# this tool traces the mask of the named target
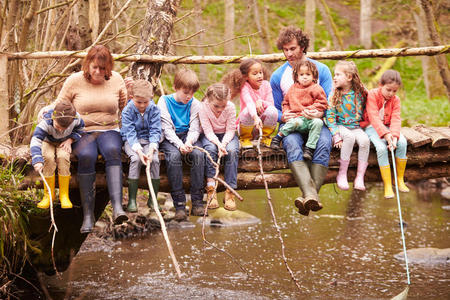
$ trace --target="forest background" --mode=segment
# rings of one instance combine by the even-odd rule
[[[420,0],[307,0],[303,1],[285,0],[227,0],[217,1],[195,0],[176,1],[76,0],[50,0],[36,1],[0,0],[0,12],[1,52],[7,53],[27,51],[84,50],[94,42],[107,45],[113,53],[131,54],[136,53],[141,31],[144,26],[147,8],[155,2],[164,3],[177,13],[173,20],[173,29],[166,41],[167,55],[240,55],[277,53],[276,39],[279,32],[284,26],[293,25],[306,29],[312,40],[308,52],[325,51],[428,46],[432,44]],[[413,57],[354,59],[363,81],[368,88],[375,87],[379,71],[384,67],[392,67],[401,73],[404,85],[399,95],[402,100],[402,112],[403,126],[410,126],[420,123],[433,126],[450,126],[449,100],[434,57],[419,56]],[[0,91],[0,100],[7,94],[8,106],[9,129],[20,127],[10,132],[11,139],[15,144],[28,143],[39,109],[55,99],[65,78],[81,67],[72,59],[60,59],[30,60],[10,60],[8,64],[8,92]],[[443,0],[427,1],[434,18],[434,24],[442,45],[449,44],[450,26],[450,2]],[[238,64],[204,65],[184,65],[195,70],[199,76],[202,85],[195,97],[202,99],[207,86],[220,80],[230,69],[238,67]],[[162,69],[159,93],[163,90],[167,93],[173,92],[172,83],[174,72],[183,65],[166,64]],[[130,71],[130,63],[116,61],[115,70],[126,76]],[[336,60],[321,60],[333,70]],[[282,63],[274,63],[265,65],[271,72]],[[444,60],[448,68],[449,55]]]

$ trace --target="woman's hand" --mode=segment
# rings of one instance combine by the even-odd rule
[[[60,143],[59,148],[61,148],[67,152],[70,153],[72,152],[72,149],[71,144],[73,143],[73,139],[72,138],[68,138],[68,139]]]
[[[40,172],[42,171],[44,167],[43,163],[37,163],[33,166],[34,168],[34,170],[39,173]]]

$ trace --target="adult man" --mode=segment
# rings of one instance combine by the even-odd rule
[[[308,215],[310,210],[316,211],[322,208],[318,198],[318,193],[328,171],[328,164],[332,143],[332,137],[328,127],[323,125],[314,155],[310,165],[303,160],[303,145],[306,138],[299,133],[291,133],[283,139],[283,147],[287,154],[288,163],[292,173],[303,194],[303,198],[299,197],[295,200],[295,204],[301,215]],[[301,29],[290,26],[283,29],[280,33],[277,40],[277,45],[278,49],[282,50],[287,60],[287,62],[278,68],[272,75],[270,81],[273,93],[275,107],[278,109],[278,120],[281,125],[290,119],[297,116],[293,113],[287,112],[282,115],[282,103],[284,96],[293,84],[292,70],[292,66],[295,61],[308,59],[314,63],[318,69],[319,77],[318,83],[322,86],[327,96],[330,94],[332,85],[332,77],[329,68],[324,64],[314,60],[310,59],[305,56],[309,43],[309,38],[303,33]],[[310,112],[308,116],[312,118],[322,117],[322,113],[314,112]]]

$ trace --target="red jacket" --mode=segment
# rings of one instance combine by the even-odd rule
[[[381,88],[377,88],[369,91],[366,104],[366,108],[364,114],[364,120],[360,122],[360,126],[364,128],[371,124],[378,134],[380,138],[383,138],[385,134],[390,133],[398,139],[400,135],[401,123],[401,110],[400,99],[396,96],[391,97],[390,99],[386,100],[384,111],[384,121],[381,120],[379,112],[382,108],[385,101],[384,97],[381,92]]]
[[[288,91],[284,97],[282,104],[282,110],[284,114],[287,111],[293,112],[299,115],[306,108],[311,109],[315,109],[321,112],[325,111],[327,107],[327,98],[325,93],[323,89],[320,85],[314,83],[306,88],[301,87],[298,83],[294,83]]]

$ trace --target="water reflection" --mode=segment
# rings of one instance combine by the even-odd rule
[[[71,282],[74,298],[84,293],[85,299],[178,299],[182,298],[207,299],[219,298],[224,299],[324,299],[388,299],[404,290],[406,279],[404,263],[395,259],[394,255],[402,250],[396,201],[383,199],[382,187],[369,185],[367,192],[337,191],[331,184],[322,188],[320,195],[325,207],[322,211],[303,218],[296,211],[293,202],[298,193],[298,189],[273,189],[272,196],[275,211],[285,242],[288,261],[302,287],[302,292],[298,291],[289,276],[280,256],[281,248],[263,190],[241,192],[245,199],[238,208],[259,218],[261,223],[231,227],[208,227],[206,231],[207,239],[218,247],[227,250],[249,270],[249,278],[225,255],[210,247],[205,247],[201,234],[201,223],[196,222],[197,218],[192,218],[194,228],[184,229],[171,228],[169,234],[184,277],[178,281],[161,233],[155,233],[140,239],[125,240],[115,246],[111,252],[82,252],[75,258]],[[450,248],[450,212],[441,209],[440,199],[436,198],[431,202],[418,201],[413,190],[410,194],[401,194],[403,216],[408,225],[405,232],[407,248],[427,247]],[[450,271],[448,265],[430,268],[410,266],[412,284],[408,299],[444,299],[450,297]],[[50,292],[57,298],[65,289],[64,280],[49,278]]]

